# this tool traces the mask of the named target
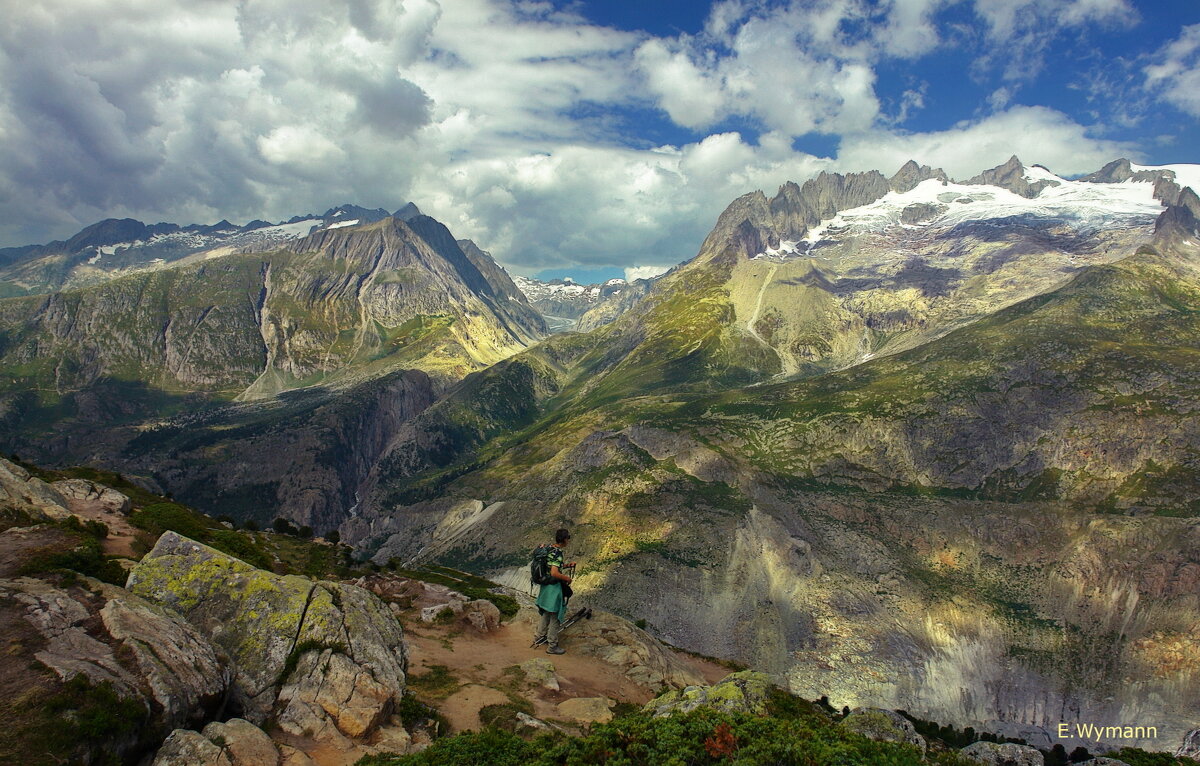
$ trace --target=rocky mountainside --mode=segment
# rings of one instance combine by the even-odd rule
[[[696,651],[750,661],[807,694],[828,693],[836,705],[886,705],[961,724],[1154,719],[1174,738],[1191,727],[1200,692],[1192,676],[1200,553],[1194,488],[1200,484],[1194,374],[1200,287],[1196,195],[1184,187],[1165,212],[1151,182],[1073,183],[1033,167],[1020,176],[1032,198],[998,187],[924,179],[905,192],[883,191],[873,176],[827,183],[834,197],[881,193],[877,200],[838,212],[797,239],[798,205],[780,219],[761,194],[734,202],[695,260],[671,274],[614,323],[585,335],[559,336],[468,379],[404,428],[382,459],[371,490],[341,534],[381,560],[436,560],[517,577],[520,554],[543,536],[549,519],[569,523],[588,559],[579,588],[618,613],[646,618],[653,632]],[[782,328],[805,328],[807,344],[784,344],[752,318],[774,307]],[[1015,184],[1011,166],[994,179]]]
[[[107,219],[87,227],[69,239],[46,244],[0,249],[0,296],[44,293],[96,284],[136,272],[164,268],[179,261],[237,252],[270,251],[287,242],[298,240],[317,230],[327,230],[379,221],[390,216],[406,221],[421,214],[411,201],[393,214],[383,209],[366,209],[349,203],[330,209],[321,215],[312,214],[296,216],[276,224],[256,219],[240,227],[225,220],[210,225],[146,224],[133,219]]]
[[[336,525],[353,502],[357,486],[398,424],[425,407],[448,385],[534,343],[547,332],[544,323],[493,261],[478,252],[468,257],[441,223],[419,214],[405,222],[389,216],[373,223],[323,229],[268,253],[231,254],[134,274],[76,290],[0,300],[0,367],[8,373],[0,383],[0,412],[6,447],[48,462],[92,460],[150,476],[199,503],[223,495],[241,507],[260,506],[260,514],[274,514],[281,503],[298,523]],[[230,460],[193,459],[216,445]],[[249,474],[242,460],[257,466]]]

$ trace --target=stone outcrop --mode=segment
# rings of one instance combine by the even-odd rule
[[[111,513],[127,514],[131,508],[130,498],[113,488],[84,479],[67,479],[51,482],[50,486],[64,497],[70,506],[73,501],[79,501]]]
[[[841,721],[840,725],[848,730],[873,740],[905,743],[913,745],[925,752],[927,745],[926,741],[916,730],[912,722],[895,711],[877,708],[857,708]]]
[[[534,658],[521,663],[519,667],[524,672],[526,680],[531,683],[553,691],[558,691],[560,687],[555,668],[552,662],[543,658]]]
[[[566,700],[558,704],[557,709],[560,716],[565,719],[586,723],[606,723],[612,720],[613,716],[612,712],[615,702],[611,699],[603,697],[593,698],[574,698]]]
[[[643,709],[658,718],[678,713],[685,713],[703,707],[729,712],[740,712],[761,715],[766,714],[769,694],[774,685],[766,674],[753,671],[742,671],[729,675],[712,686],[689,686],[681,690],[671,690],[647,703]]]
[[[406,658],[402,630],[388,606],[372,593],[352,585],[276,575],[255,568],[211,548],[168,532],[130,573],[129,590],[180,612],[208,638],[232,657],[236,671],[230,700],[234,710],[256,725],[274,714],[284,731],[327,738],[335,742],[368,736],[389,718],[405,687]]]
[[[174,728],[202,722],[220,709],[232,676],[229,659],[202,634],[179,615],[115,586],[86,577],[80,586],[57,585],[42,579],[24,577],[0,580],[0,610],[5,621],[18,618],[35,628],[38,643],[25,649],[63,681],[82,675],[93,685],[108,683],[121,698],[139,702],[149,715],[138,731],[108,746],[118,755],[132,755],[157,742]]]
[[[583,620],[571,627],[569,637],[572,650],[591,655],[623,669],[626,676],[643,686],[652,689],[660,689],[664,684],[678,688],[703,684],[703,678],[661,643],[629,622],[609,613],[593,610],[591,619]]]
[[[63,519],[70,515],[66,500],[59,491],[39,478],[33,476],[22,467],[4,458],[0,458],[0,510],[11,510],[27,514],[35,520],[50,519]]]
[[[1044,766],[1044,757],[1040,751],[1030,746],[1010,743],[1001,744],[983,741],[972,744],[962,749],[961,754],[977,762],[991,766]]]
[[[1200,761],[1200,728],[1190,730],[1185,736],[1182,743],[1175,754],[1178,757],[1189,757]]]
[[[222,748],[196,731],[180,729],[171,733],[156,754],[152,766],[233,766],[232,761]]]

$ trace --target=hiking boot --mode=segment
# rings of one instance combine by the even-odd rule
[[[553,645],[548,648],[547,651],[548,654],[559,655],[565,654],[566,650],[557,645]]]

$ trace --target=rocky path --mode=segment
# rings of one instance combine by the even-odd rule
[[[560,705],[570,699],[604,699],[642,704],[653,698],[658,690],[630,678],[627,668],[592,654],[605,627],[582,622],[563,633],[561,642],[568,654],[555,656],[546,654],[544,647],[530,648],[536,613],[531,609],[525,609],[512,620],[487,635],[468,630],[452,636],[455,631],[427,624],[406,624],[406,640],[410,649],[410,675],[427,673],[432,666],[445,666],[461,686],[443,699],[430,700],[447,719],[454,731],[480,729],[479,710],[487,705],[508,703],[511,692],[533,704],[535,718],[561,720],[565,717]],[[544,659],[553,665],[556,689],[514,680],[514,676],[521,677],[512,670],[531,660]],[[675,654],[677,660],[707,683],[712,683],[730,673],[727,668],[683,654]]]

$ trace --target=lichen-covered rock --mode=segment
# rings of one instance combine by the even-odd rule
[[[243,719],[234,718],[224,722],[213,722],[204,727],[202,733],[205,738],[221,747],[234,766],[278,766],[280,759],[280,754],[275,744],[267,734],[255,725]]]
[[[84,479],[67,479],[53,482],[49,485],[66,499],[69,508],[73,501],[80,501],[113,513],[127,514],[131,508],[130,498],[115,489]]]
[[[168,532],[130,573],[128,588],[176,609],[238,661],[232,696],[233,708],[255,724],[273,714],[284,731],[321,740],[340,750],[350,748],[349,738],[367,738],[390,714],[405,688],[406,659],[402,628],[387,605],[372,593],[350,584],[307,580],[265,572],[211,548]]]
[[[603,697],[593,698],[574,698],[566,700],[558,704],[557,709],[559,716],[565,719],[588,723],[607,723],[613,719],[612,708],[616,705],[613,700]]]
[[[128,590],[179,612],[233,658],[237,669],[232,700],[237,710],[256,724],[267,718],[275,698],[275,686],[294,645],[316,584],[298,576],[279,576],[258,569],[242,561],[169,531],[162,535],[152,550],[129,572]]]
[[[172,732],[163,743],[152,762],[152,766],[235,766],[222,748],[198,732],[184,729],[179,729]]]
[[[532,683],[557,692],[560,686],[553,663],[543,658],[534,658],[523,662],[519,666],[524,673],[526,680]]]
[[[1178,757],[1189,757],[1200,761],[1200,728],[1190,730],[1187,734],[1186,734],[1180,747],[1175,754]]]
[[[841,721],[841,725],[848,730],[877,741],[887,741],[912,744],[924,752],[927,746],[925,740],[916,730],[912,722],[895,711],[876,708],[857,708]]]
[[[989,766],[1044,766],[1044,757],[1040,751],[1030,746],[1011,743],[1002,744],[980,741],[966,747],[960,751],[962,755]]]
[[[47,483],[31,475],[27,470],[4,458],[0,458],[0,510],[16,510],[32,516],[35,520],[52,519],[66,519],[70,514],[65,498]]]
[[[667,716],[677,712],[686,713],[701,707],[710,707],[718,710],[762,715],[766,713],[769,694],[774,685],[766,674],[753,671],[741,671],[728,676],[712,686],[689,686],[681,690],[672,690],[648,702],[643,709],[657,717]]]
[[[1127,762],[1112,758],[1106,757],[1098,757],[1082,762],[1079,766],[1130,766]]]

